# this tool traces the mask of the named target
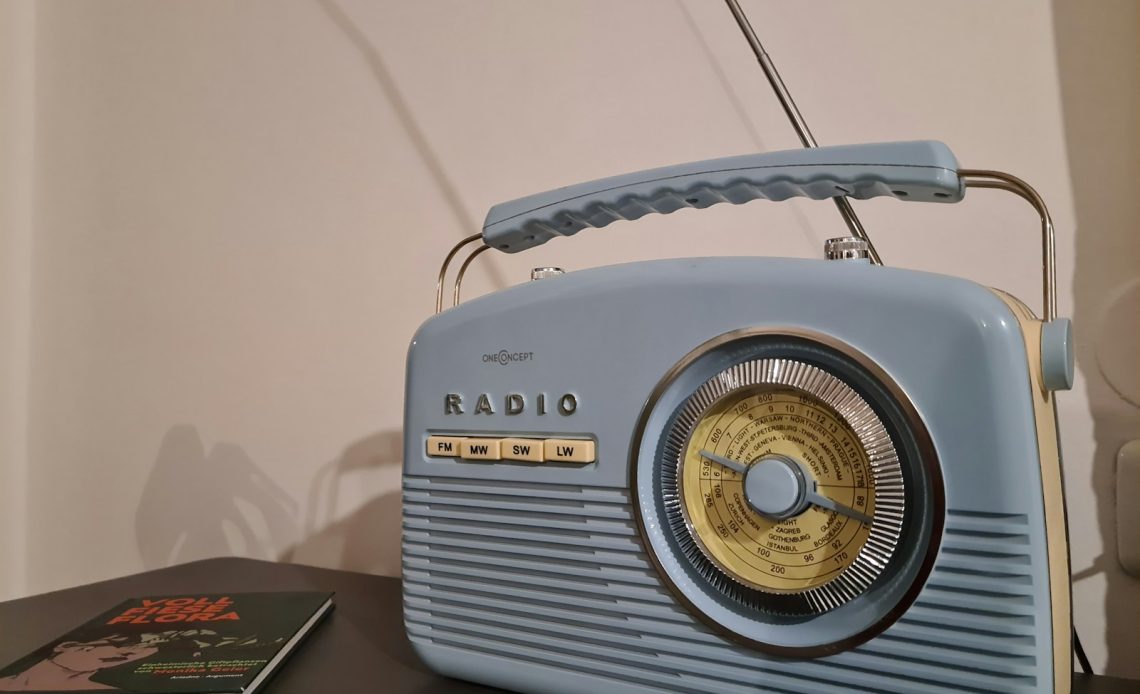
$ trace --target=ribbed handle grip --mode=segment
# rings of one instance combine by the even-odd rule
[[[570,236],[587,227],[600,228],[620,219],[634,220],[651,213],[667,214],[686,207],[703,208],[722,202],[741,204],[755,199],[784,200],[793,197],[820,199],[844,196],[860,199],[884,196],[909,201],[934,202],[958,202],[965,191],[959,179],[957,161],[947,146],[934,140],[823,147],[728,157],[653,169],[577,184],[496,205],[489,210],[482,232],[486,245],[513,254],[542,244],[555,236]]]

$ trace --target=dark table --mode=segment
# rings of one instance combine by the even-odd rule
[[[365,574],[237,558],[221,558],[195,562],[17,600],[0,603],[0,666],[8,663],[127,598],[168,593],[210,593],[299,590],[335,591],[335,610],[288,661],[265,690],[271,694],[335,691],[342,694],[365,693],[453,693],[501,691],[437,676],[418,660],[405,636],[402,622],[400,580]],[[1086,694],[1117,694],[1140,691],[1140,682],[1107,677],[1074,675],[1074,692]]]

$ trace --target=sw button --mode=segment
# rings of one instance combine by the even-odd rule
[[[503,459],[510,460],[533,462],[544,462],[544,441],[537,439],[513,438],[506,438],[501,440],[501,455]]]
[[[544,443],[544,450],[545,458],[549,462],[595,463],[595,442],[591,440],[573,439],[547,439]]]

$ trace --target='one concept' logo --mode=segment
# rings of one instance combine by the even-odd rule
[[[506,349],[502,349],[495,353],[486,353],[482,355],[482,363],[493,363],[505,366],[516,363],[533,361],[534,357],[534,352],[513,352]]]

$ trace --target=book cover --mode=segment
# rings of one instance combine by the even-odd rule
[[[331,608],[330,593],[283,592],[160,596],[129,599],[0,670],[0,691],[45,692],[84,691],[118,691],[154,694],[173,693],[252,693],[278,666]]]

